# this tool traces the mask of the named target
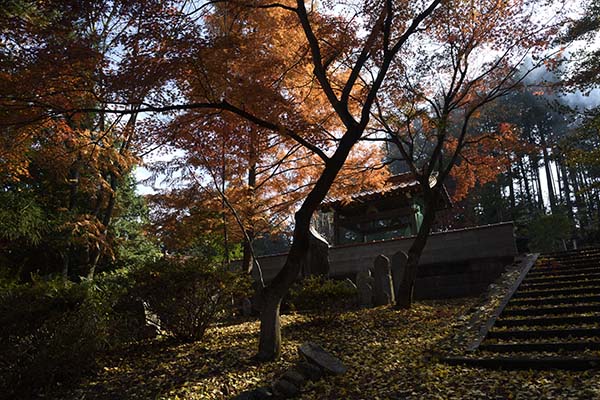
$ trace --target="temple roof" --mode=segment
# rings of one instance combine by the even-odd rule
[[[379,190],[367,190],[348,196],[333,198],[326,197],[319,208],[326,209],[339,208],[358,204],[362,204],[376,201],[387,198],[391,198],[399,196],[408,197],[419,191],[419,182],[415,179],[413,174],[409,172],[392,176],[387,181],[384,187]],[[444,204],[444,208],[450,207],[452,203],[448,193],[444,185],[442,196],[442,200]],[[432,176],[430,179],[430,185],[433,186],[436,182],[436,178]]]

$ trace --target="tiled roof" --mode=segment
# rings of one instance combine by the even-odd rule
[[[321,203],[321,208],[333,208],[337,206],[353,203],[362,203],[377,200],[384,197],[393,196],[412,191],[419,186],[419,182],[413,178],[411,174],[402,174],[391,177],[384,188],[380,190],[367,190],[352,195],[348,197],[327,198]]]
[[[383,189],[379,190],[368,190],[357,193],[350,196],[333,198],[326,197],[321,204],[321,209],[329,209],[347,205],[353,203],[364,203],[381,199],[387,197],[391,197],[406,193],[413,192],[418,188],[419,183],[411,173],[402,173],[404,174],[395,175],[389,178]],[[442,196],[444,203],[451,207],[451,201],[444,185]],[[435,176],[429,179],[432,180],[431,184],[435,185]]]

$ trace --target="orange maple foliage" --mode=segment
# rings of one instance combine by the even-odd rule
[[[500,174],[506,172],[511,165],[511,156],[512,152],[523,146],[522,140],[518,134],[517,128],[507,123],[500,123],[495,132],[483,133],[472,137],[460,153],[460,160],[453,168],[450,175],[456,184],[451,198],[458,203],[468,195],[469,191],[477,185],[483,185],[489,182],[495,181]],[[456,139],[447,143],[448,151],[454,151],[457,144]]]
[[[190,189],[176,192],[192,201],[194,197],[205,198],[200,192],[212,193],[214,201],[204,205],[214,211],[213,218],[222,219],[225,214],[231,240],[241,240],[243,236],[239,225],[256,233],[275,233],[290,227],[290,217],[313,187],[323,168],[323,160],[313,152],[318,145],[325,152],[336,145],[342,126],[339,118],[327,103],[327,99],[314,77],[310,53],[301,25],[292,13],[275,7],[259,11],[230,2],[217,5],[204,19],[212,48],[197,48],[197,55],[188,59],[180,79],[185,82],[185,97],[216,101],[223,98],[250,114],[251,118],[201,109],[186,110],[164,124],[159,123],[151,131],[158,142],[165,131],[169,132],[168,144],[184,152],[177,160],[155,164],[156,171],[162,173],[178,170],[178,183]],[[353,153],[331,191],[341,194],[380,187],[384,182],[388,170],[377,166],[383,156],[377,147],[362,146]],[[331,58],[335,49],[346,48],[356,39],[340,31],[342,20],[338,17],[315,16],[319,32],[325,38]],[[276,122],[271,130],[255,123],[252,118]],[[341,80],[347,76],[347,69],[341,68],[331,78]],[[225,207],[221,197],[225,197],[229,205]],[[231,207],[240,221],[233,217]]]

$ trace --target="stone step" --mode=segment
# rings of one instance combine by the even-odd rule
[[[600,262],[600,260],[594,259],[587,259],[589,260],[564,261],[560,261],[540,262],[536,263],[532,268],[532,270],[562,269],[569,268],[583,268],[588,266],[591,267],[597,267]]]
[[[576,305],[584,303],[600,303],[600,295],[591,295],[587,296],[583,295],[581,296],[573,296],[563,297],[547,298],[525,299],[514,299],[509,302],[507,306],[524,306],[549,305],[553,304]]]
[[[600,303],[595,305],[585,305],[563,306],[548,307],[528,308],[506,308],[501,315],[512,316],[531,316],[552,315],[575,314],[581,313],[600,312]]]
[[[560,289],[550,289],[534,290],[522,291],[518,290],[513,296],[515,298],[530,298],[549,297],[561,295],[566,295],[587,294],[589,295],[600,294],[600,286],[587,286],[585,287],[572,288]]]
[[[562,263],[542,264],[538,264],[532,268],[531,272],[558,270],[572,269],[591,268],[598,268],[600,263],[599,261],[592,262],[588,261],[584,262],[582,261],[580,262]]]
[[[532,318],[527,319],[507,318],[502,317],[496,321],[495,326],[502,327],[529,326],[574,326],[584,324],[600,324],[600,315],[595,315],[593,316],[576,316],[554,317]]]
[[[573,252],[567,252],[560,254],[557,253],[553,254],[542,254],[540,258],[542,262],[553,261],[576,260],[594,258],[600,258],[600,249],[594,249],[589,251]]]
[[[523,284],[536,284],[541,283],[564,282],[577,281],[587,279],[600,279],[600,273],[585,273],[583,274],[568,274],[550,277],[534,278],[530,278],[526,277],[523,281]]]
[[[600,273],[600,267],[587,267],[583,268],[575,269],[574,268],[555,270],[549,270],[543,271],[537,270],[533,270],[528,273],[526,279],[537,278],[547,278],[557,276],[562,276],[567,275],[567,276],[579,274],[587,274]]]
[[[542,254],[542,257],[546,258],[553,257],[560,257],[564,256],[566,257],[575,255],[600,253],[600,247],[584,247],[584,248],[556,251]]]
[[[556,262],[576,262],[590,260],[600,260],[600,253],[594,252],[595,253],[581,254],[574,255],[568,256],[542,257],[541,258],[540,263],[542,264]]]
[[[583,286],[589,286],[596,285],[600,286],[600,280],[590,279],[581,279],[583,280],[563,281],[559,281],[547,283],[524,283],[518,288],[521,290],[535,290],[540,289],[565,288]]]
[[[557,342],[536,342],[514,343],[498,343],[490,344],[484,343],[479,346],[478,350],[483,352],[502,353],[529,352],[549,352],[572,351],[595,350],[600,350],[600,342],[583,341],[577,342]]]
[[[553,370],[570,370],[577,371],[600,368],[600,357],[583,357],[579,358],[561,357],[480,357],[476,358],[466,357],[445,357],[441,361],[450,365],[465,365],[475,367],[494,369]]]
[[[590,328],[586,329],[561,329],[539,330],[522,330],[500,331],[490,331],[485,339],[497,339],[501,340],[514,339],[528,339],[551,338],[566,338],[570,337],[575,338],[581,338],[600,337],[600,328]]]
[[[552,255],[544,254],[541,255],[540,260],[541,262],[552,261],[558,261],[579,260],[592,258],[596,258],[600,257],[600,250],[596,249],[593,251],[574,253],[565,253]]]
[[[572,262],[568,263],[566,262],[562,263],[544,264],[540,264],[535,266],[532,270],[533,271],[561,270],[568,269],[593,268],[599,268],[600,261],[593,260],[595,261],[588,261]]]

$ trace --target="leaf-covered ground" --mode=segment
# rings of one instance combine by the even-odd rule
[[[600,399],[600,373],[596,371],[582,372],[548,371],[493,371],[441,364],[433,356],[442,342],[448,347],[448,338],[457,337],[460,316],[474,305],[473,299],[448,302],[419,302],[411,310],[399,311],[384,307],[347,312],[336,321],[326,324],[315,322],[300,314],[283,316],[283,355],[280,361],[257,365],[250,360],[257,347],[258,323],[253,321],[210,329],[203,342],[184,345],[158,341],[103,359],[98,373],[79,384],[76,388],[59,390],[48,397],[72,399],[226,399],[244,390],[268,384],[298,359],[297,348],[303,341],[314,340],[343,360],[350,369],[344,376],[329,377],[316,383],[309,383],[303,390],[301,399]]]

